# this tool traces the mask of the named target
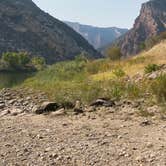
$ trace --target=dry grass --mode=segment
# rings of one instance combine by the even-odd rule
[[[132,76],[138,74],[136,73],[143,74],[144,74],[144,70],[146,65],[154,63],[155,64],[166,64],[166,41],[162,41],[161,43],[153,47],[153,48],[146,52],[145,51],[141,53],[134,57],[130,58],[127,59],[119,62],[113,62],[112,60],[112,66],[117,67],[118,67],[122,68],[127,75]],[[92,75],[92,79],[97,80],[105,80],[114,79],[114,77],[115,77],[113,73],[110,68],[110,70],[103,72],[102,72]]]
[[[146,95],[145,94],[149,89],[149,83],[143,82],[135,83],[131,82],[127,82],[122,78],[127,75],[132,76],[138,73],[140,74],[144,74],[145,66],[152,63],[157,64],[162,64],[166,63],[166,41],[156,46],[147,52],[143,52],[138,56],[132,57],[119,61],[112,61],[108,59],[103,59],[91,61],[71,61],[58,63],[38,73],[34,77],[30,78],[24,82],[24,86],[33,88],[41,90],[47,93],[50,98],[59,101],[74,101],[79,99],[87,103],[88,103],[100,97],[113,98],[119,99],[120,98],[139,98]],[[153,95],[157,96],[158,91]],[[161,85],[165,86],[165,82]],[[160,91],[162,91],[163,86],[162,86]],[[157,86],[160,87],[160,84]],[[149,92],[152,93],[152,91]]]

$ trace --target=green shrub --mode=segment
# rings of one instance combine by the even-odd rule
[[[4,53],[2,56],[2,61],[4,65],[8,68],[17,69],[21,69],[26,67],[30,62],[30,56],[26,53],[22,52],[18,53],[12,52],[6,52],[8,53]]]
[[[116,68],[118,69],[113,70],[113,74],[117,77],[119,78],[125,76],[125,72],[120,68]]]
[[[113,71],[116,76],[115,80],[110,79],[110,80],[97,81],[91,78],[93,72],[93,66],[95,66],[95,72],[99,72],[99,71],[112,68],[110,61],[102,60],[93,61],[85,62],[84,60],[80,60],[76,59],[78,60],[65,62],[60,62],[45,69],[39,72],[33,77],[29,79],[24,82],[24,86],[33,88],[41,90],[47,93],[50,98],[60,103],[65,102],[74,102],[78,99],[85,103],[88,103],[98,98],[104,97],[118,100],[122,98],[130,98],[135,99],[144,96],[145,88],[148,93],[147,85],[140,83],[139,84],[132,82],[127,82],[122,77],[126,74],[122,69],[118,68]],[[91,64],[92,70],[89,69]]]
[[[165,103],[166,101],[166,74],[164,74],[159,77],[152,83],[151,88],[151,89],[153,93],[156,97],[159,102],[161,102]]]
[[[150,64],[145,67],[145,72],[146,74],[154,72],[160,69],[160,68],[161,67],[156,64]]]
[[[114,84],[110,90],[110,96],[115,99],[118,100],[122,97],[123,93],[123,87],[119,84]]]
[[[31,62],[34,67],[38,70],[41,70],[45,68],[46,67],[46,63],[44,58],[42,57],[35,57],[31,59]]]
[[[138,98],[142,96],[140,95],[144,93],[142,92],[143,90],[143,89],[139,87],[136,83],[131,83],[130,81],[128,84],[127,82],[125,89],[126,87],[126,96],[129,98],[133,98],[131,99],[136,98]]]
[[[119,47],[113,47],[109,48],[106,52],[106,56],[107,54],[108,58],[114,61],[116,60],[120,60],[122,56],[122,55],[121,51]]]

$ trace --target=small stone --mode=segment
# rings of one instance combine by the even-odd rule
[[[17,116],[19,114],[23,113],[23,110],[19,109],[16,109],[14,108],[10,110],[10,115],[13,116]]]
[[[0,109],[3,109],[5,107],[5,103],[1,103],[0,105]]]
[[[140,126],[147,126],[152,124],[152,122],[148,120],[144,120],[144,121],[140,123]]]
[[[57,158],[58,156],[58,154],[54,153],[53,153],[48,156],[51,158]]]
[[[147,143],[147,148],[152,148],[153,146],[154,145],[150,142]]]
[[[51,148],[49,147],[44,150],[45,153],[51,151]]]
[[[31,97],[28,96],[26,99],[27,100],[31,100]]]
[[[28,150],[26,147],[24,150],[25,153],[29,151]]]
[[[42,137],[39,133],[36,137],[39,139],[43,139],[43,135]]]
[[[1,112],[0,113],[0,117],[4,116],[9,114],[11,112],[9,110],[5,110]]]
[[[155,72],[151,74],[147,77],[151,80],[156,79],[158,76],[159,75]]]
[[[8,104],[9,103],[10,104],[14,104],[16,101],[14,98],[13,100],[9,100]]]
[[[54,112],[52,112],[49,114],[52,116],[61,116],[66,114],[66,112],[64,108],[58,110]]]
[[[120,139],[124,138],[120,135],[116,138]]]
[[[98,99],[90,104],[90,106],[94,106],[99,107],[99,106],[112,107],[115,105],[115,102],[111,100],[105,99],[101,99],[103,98],[99,99]]]
[[[142,156],[137,156],[136,159],[136,161],[142,161],[143,160]]]
[[[125,156],[126,155],[126,151],[123,151],[119,153],[119,156]]]

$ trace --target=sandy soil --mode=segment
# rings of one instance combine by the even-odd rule
[[[86,113],[82,115],[60,116],[57,117],[41,115],[23,114],[16,116],[5,116],[0,118],[0,166],[48,166],[52,165],[69,166],[166,166],[166,124],[164,120],[159,120],[151,117],[147,118],[137,116],[136,114],[128,113],[122,111],[116,112],[100,112]]]

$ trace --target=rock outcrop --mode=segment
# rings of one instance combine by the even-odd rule
[[[45,57],[48,63],[52,63],[57,61],[69,59],[73,59],[74,57],[82,52],[85,52],[96,58],[100,56],[100,55],[82,36],[77,33],[72,29],[62,22],[58,20],[46,13],[40,9],[30,0],[0,0],[0,55],[4,52],[11,51],[24,51],[28,52],[32,55]]]
[[[120,46],[122,53],[126,56],[133,55],[137,54],[140,50],[141,49],[140,46],[145,40],[153,36],[155,36],[166,30],[166,1],[164,0],[151,0],[148,2],[143,4],[141,9],[140,14],[136,20],[133,28],[122,37],[117,40],[117,45]]]

